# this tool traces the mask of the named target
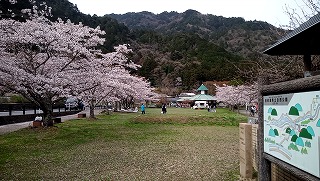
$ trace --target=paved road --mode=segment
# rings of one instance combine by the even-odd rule
[[[13,124],[9,124],[0,126],[0,135],[1,135],[12,132],[16,131],[23,128],[28,128],[26,127],[32,126],[32,121],[28,121],[30,122],[17,123]],[[68,120],[75,119],[77,118],[77,114],[72,114],[74,115],[61,116],[61,121],[64,122]],[[89,109],[87,109],[81,112],[79,113],[86,113],[87,117],[89,116]],[[102,110],[100,109],[101,110],[97,109],[99,110],[95,110],[95,115],[100,114]]]

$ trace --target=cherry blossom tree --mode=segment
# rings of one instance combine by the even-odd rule
[[[227,104],[233,111],[234,107],[245,106],[243,105],[249,104],[255,99],[256,99],[258,95],[257,94],[258,90],[257,88],[257,84],[252,84],[254,85],[247,85],[231,86],[227,85],[220,87],[221,86],[216,86],[216,93],[217,99],[219,102],[223,102]]]
[[[89,102],[90,108],[90,117],[94,117],[93,107],[103,101],[108,100],[110,101],[115,100],[126,94],[133,96],[139,92],[149,94],[150,88],[148,83],[142,79],[131,75],[127,69],[136,69],[138,66],[127,60],[126,54],[130,51],[125,44],[115,47],[115,52],[104,54],[96,47],[103,44],[104,39],[100,37],[106,33],[102,31],[98,27],[94,29],[78,24],[74,24],[69,21],[65,22],[59,19],[55,22],[51,22],[45,16],[49,15],[51,9],[42,4],[45,8],[41,11],[35,5],[32,10],[22,10],[31,18],[24,22],[20,22],[10,19],[0,19],[0,87],[6,89],[19,93],[40,107],[44,113],[44,123],[47,127],[51,120],[53,102],[60,97],[64,97],[68,95],[76,95]],[[139,89],[144,87],[147,91],[143,92]],[[13,5],[17,1],[12,1]]]
[[[123,68],[117,68],[113,67],[107,74],[102,74],[98,73],[89,75],[91,76],[95,75],[91,82],[89,80],[84,88],[87,88],[87,89],[78,94],[80,98],[89,104],[90,112],[90,118],[94,118],[94,107],[102,103],[119,101],[125,97],[140,98],[139,96],[146,97],[152,94],[152,89],[149,83],[142,78],[131,75],[128,71]],[[91,88],[88,88],[88,85],[92,83]]]
[[[76,25],[68,21],[64,23],[61,19],[53,23],[43,16],[36,16],[31,19],[24,22],[20,22],[9,19],[0,19],[0,87],[19,93],[40,107],[45,115],[44,124],[47,125],[51,119],[53,101],[62,96],[68,95],[77,81],[76,77],[78,77],[90,66],[93,59],[99,51],[94,48],[98,45],[103,44],[104,40],[98,36],[105,34],[99,28],[93,29],[80,24]]]
[[[130,74],[129,69],[137,69],[139,66],[133,63],[127,59],[126,54],[132,51],[126,47],[128,45],[120,45],[115,48],[115,52],[104,54],[100,53],[96,55],[91,63],[91,65],[86,67],[86,71],[84,72],[76,78],[78,82],[74,86],[72,92],[81,99],[89,104],[90,112],[90,118],[94,118],[94,110],[95,106],[102,103],[118,101],[124,97],[128,97],[137,98],[138,92],[142,96],[146,96],[152,94],[152,90],[149,83],[143,79]]]
[[[150,83],[145,80],[144,78],[140,77],[132,77],[125,80],[123,80],[128,86],[124,89],[121,90],[120,94],[118,94],[118,98],[121,100],[119,101],[123,104],[120,106],[127,108],[132,104],[134,100],[147,100],[157,96],[159,95],[153,92],[154,89],[150,87]]]

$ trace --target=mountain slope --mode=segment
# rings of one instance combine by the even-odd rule
[[[121,15],[112,14],[101,17],[97,16],[92,16],[81,13],[75,5],[65,0],[44,0],[48,6],[52,7],[53,21],[59,17],[65,20],[68,19],[75,23],[81,22],[85,25],[92,27],[100,26],[102,30],[106,31],[106,43],[100,48],[105,51],[112,51],[112,47],[119,44],[129,43],[133,51],[129,56],[135,62],[143,66],[136,73],[147,78],[151,82],[153,86],[160,88],[162,92],[171,95],[196,88],[201,83],[209,80],[222,80],[243,79],[234,66],[241,67],[244,59],[249,59],[254,60],[265,47],[278,38],[277,32],[283,32],[265,22],[251,21],[247,22],[242,18],[225,18],[221,16],[205,15],[193,10],[189,10],[183,13],[171,12],[166,12],[156,15],[150,12],[132,13]],[[13,11],[18,12],[25,7],[30,8],[30,4],[26,3],[29,0],[19,0],[17,6],[8,7],[11,4],[1,4],[0,9],[3,13],[7,9],[18,8]],[[1,18],[11,17],[8,13],[7,16],[1,16]],[[23,21],[23,18],[16,18]]]
[[[125,24],[131,30],[141,29],[148,30],[153,30],[162,34],[183,33],[194,33],[205,39],[217,44],[226,49],[241,56],[250,57],[254,57],[257,53],[261,52],[276,40],[279,38],[279,33],[283,33],[284,31],[273,26],[265,22],[257,21],[246,21],[242,18],[226,18],[221,16],[217,16],[209,14],[204,15],[194,10],[188,10],[183,13],[171,12],[164,12],[160,14],[154,14],[146,11],[138,13],[115,14],[105,15],[116,19],[120,22]]]

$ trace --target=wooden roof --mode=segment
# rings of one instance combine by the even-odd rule
[[[276,43],[262,53],[264,53],[270,55],[320,55],[320,13],[310,18],[309,20],[302,24],[298,27],[276,42]]]

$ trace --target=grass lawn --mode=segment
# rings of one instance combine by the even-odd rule
[[[112,113],[112,115],[100,115],[97,120],[78,119],[58,124],[54,127],[44,129],[26,129],[0,136],[0,180],[238,180],[239,170],[239,134],[238,123],[247,121],[246,117],[229,111],[225,109],[218,109],[218,113],[209,113],[205,110],[197,110],[173,108],[169,108],[166,115],[160,114],[161,109],[147,109],[145,116],[138,113]]]

